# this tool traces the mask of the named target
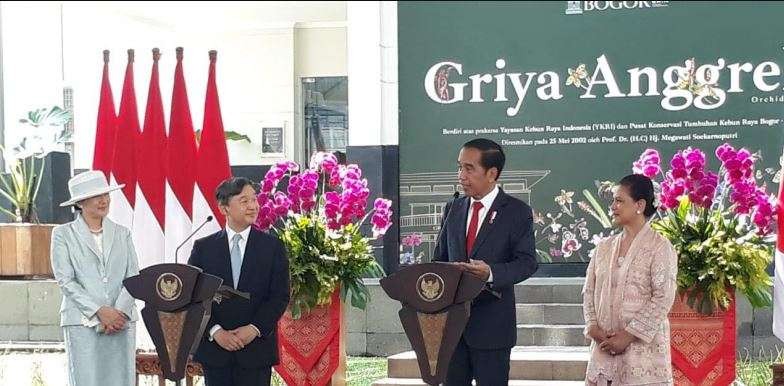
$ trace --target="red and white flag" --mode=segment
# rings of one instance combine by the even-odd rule
[[[128,60],[123,87],[114,148],[111,171],[111,181],[118,184],[125,184],[124,188],[111,193],[112,201],[108,215],[111,220],[130,229],[133,225],[133,212],[135,204],[136,182],[136,142],[140,134],[139,123],[134,84],[133,74],[134,50],[128,49]]]
[[[196,143],[190,111],[182,63],[183,55],[183,48],[177,48],[177,62],[175,70],[170,116],[167,165],[168,171],[166,189],[166,203],[165,254],[167,262],[175,262],[175,250],[188,236],[192,230],[192,213],[193,197],[196,175]],[[186,263],[189,256],[193,238],[180,249],[178,256],[178,262]]]
[[[784,340],[784,175],[782,175],[778,194],[777,207],[777,239],[775,257],[774,291],[773,295],[774,301],[773,329],[774,335],[778,337],[780,340]]]
[[[158,61],[160,57],[159,51],[156,47],[153,51],[153,61],[143,128],[137,148],[136,159],[137,180],[136,201],[134,211],[132,234],[138,257],[140,268],[164,262],[165,187],[166,171],[165,164],[166,145],[165,126],[159,80]]]
[[[97,120],[93,160],[92,169],[104,172],[108,181],[110,174],[116,133],[117,117],[109,77],[109,50],[103,50],[103,62],[104,60]]]
[[[210,214],[217,220],[209,223],[197,234],[195,238],[201,237],[211,234],[225,226],[224,216],[220,212],[215,197],[215,190],[220,183],[231,176],[231,172],[225,138],[217,89],[215,72],[217,52],[213,50],[209,52],[210,61],[209,72],[205,101],[203,125],[197,156],[197,186],[194,193],[194,227],[198,227]]]

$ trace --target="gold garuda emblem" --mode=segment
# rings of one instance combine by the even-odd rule
[[[180,297],[182,290],[182,284],[181,280],[177,275],[170,273],[164,273],[157,278],[156,285],[156,290],[160,298],[167,301],[173,301]]]
[[[420,276],[417,281],[417,292],[424,301],[433,302],[441,298],[445,289],[443,280],[439,275],[429,272]]]

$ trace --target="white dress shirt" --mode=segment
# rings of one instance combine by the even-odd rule
[[[492,205],[499,193],[499,189],[496,184],[491,191],[479,200],[470,197],[470,203],[466,226],[466,237],[468,237],[468,229],[470,226],[473,213],[473,205],[476,201],[480,201],[483,206],[478,213],[478,220],[476,232],[478,234]],[[487,281],[492,283],[493,279],[493,275],[491,271]],[[470,254],[470,251],[466,252]]]
[[[226,230],[228,242],[228,249],[230,253],[232,246],[232,242],[234,235],[239,234],[242,236],[238,243],[240,249],[241,265],[244,260],[244,256],[248,238],[250,231],[250,226],[239,232],[233,230],[227,226],[225,230]],[[223,328],[217,324],[211,328],[209,332],[210,336],[210,340],[212,340],[215,332]],[[257,327],[250,324],[257,331],[257,335],[260,336],[260,332]]]

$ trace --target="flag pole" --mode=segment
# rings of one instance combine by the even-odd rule
[[[183,58],[183,47],[176,47],[176,59],[180,62]],[[154,60],[158,60],[160,56],[159,50],[156,47],[154,50],[153,48],[154,56]],[[175,381],[176,386],[182,386],[182,379],[177,379],[179,380]],[[187,375],[187,370],[186,372],[186,377]],[[188,360],[187,358],[186,361]]]

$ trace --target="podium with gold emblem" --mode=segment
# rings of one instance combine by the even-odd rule
[[[469,319],[472,300],[481,292],[485,285],[484,281],[477,277],[461,270],[458,266],[448,263],[427,263],[407,267],[388,277],[381,279],[380,284],[389,297],[402,303],[402,309],[398,312],[403,328],[416,354],[423,381],[431,385],[437,385],[444,382],[446,378],[449,362]]]
[[[190,354],[196,350],[210,317],[213,300],[220,302],[222,298],[237,296],[249,298],[247,294],[241,293],[222,285],[222,279],[216,276],[204,273],[199,268],[183,264],[159,264],[142,269],[138,275],[125,279],[123,283],[128,292],[135,298],[146,302],[141,312],[142,317],[156,349],[164,377],[175,382],[184,378]]]

